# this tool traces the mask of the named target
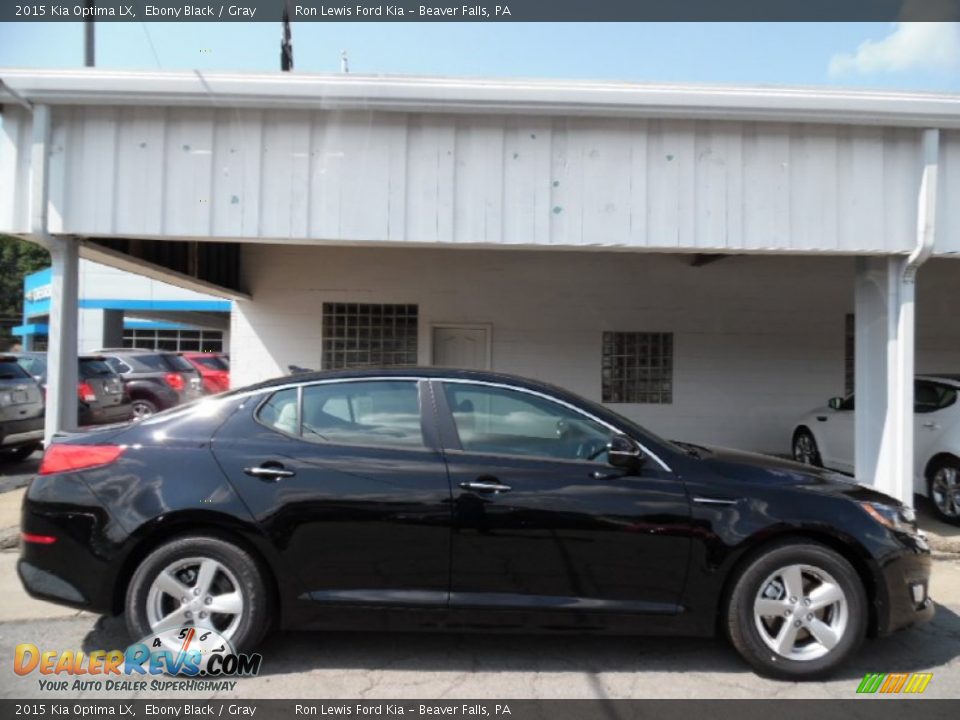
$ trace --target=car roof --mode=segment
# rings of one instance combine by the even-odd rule
[[[417,366],[406,367],[368,368],[301,372],[270,379],[248,386],[245,390],[267,389],[271,387],[340,379],[344,380],[370,378],[395,378],[458,379],[492,383],[502,383],[535,390],[546,391],[556,396],[569,397],[573,394],[561,387],[511,374],[483,370]]]

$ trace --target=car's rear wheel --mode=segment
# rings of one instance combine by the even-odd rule
[[[149,400],[141,398],[132,400],[131,409],[133,420],[136,421],[142,420],[152,416],[158,411],[156,404]]]
[[[251,649],[261,638],[268,624],[268,598],[262,574],[255,560],[247,552],[222,539],[205,536],[189,536],[176,539],[159,547],[146,557],[134,573],[127,591],[125,607],[127,628],[135,639],[146,638],[184,627],[212,630],[228,641],[236,651]]]
[[[861,580],[848,561],[831,549],[815,543],[801,542],[786,542],[771,547],[750,561],[737,576],[727,602],[726,617],[728,633],[733,644],[746,661],[762,674],[792,680],[811,679],[827,675],[854,653],[864,637],[867,624],[867,599]]]
[[[798,462],[817,467],[822,467],[822,462],[819,450],[815,439],[811,432],[805,428],[800,428],[795,432],[793,442],[793,458]]]
[[[935,463],[928,472],[929,497],[937,515],[941,520],[956,525],[960,525],[960,462],[955,458],[943,458]]]

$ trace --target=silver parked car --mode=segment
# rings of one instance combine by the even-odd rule
[[[0,355],[0,459],[10,461],[21,461],[41,447],[44,433],[44,397],[41,388],[30,374],[20,366],[16,357],[9,355]]]

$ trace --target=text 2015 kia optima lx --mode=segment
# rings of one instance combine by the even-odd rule
[[[824,675],[850,656],[867,634],[882,634],[931,618],[935,607],[926,594],[931,557],[910,510],[895,500],[829,472],[783,461],[665,441],[617,414],[556,387],[500,374],[414,368],[308,374],[273,380],[168,411],[135,425],[107,428],[70,437],[49,447],[23,502],[21,579],[34,596],[106,613],[123,613],[135,638],[187,625],[216,630],[240,650],[255,645],[269,627],[543,630],[707,636],[724,632],[754,669],[791,679]]]

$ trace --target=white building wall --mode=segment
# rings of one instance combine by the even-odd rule
[[[598,401],[601,395],[601,337],[603,330],[674,332],[674,397],[671,405],[617,405],[613,408],[666,436],[769,452],[788,452],[794,418],[844,390],[844,316],[853,311],[853,258],[795,258],[731,257],[700,267],[690,267],[690,256],[625,253],[275,247],[246,247],[244,263],[253,301],[235,302],[231,329],[233,386],[286,373],[289,364],[320,369],[323,301],[406,303],[419,304],[419,361],[430,364],[431,322],[492,322],[492,369],[557,383]],[[954,302],[958,265],[938,259],[919,273],[918,371],[960,371],[960,320]]]
[[[767,251],[909,252],[915,243],[916,201],[921,169],[920,127],[882,127],[882,115],[863,125],[680,119],[309,110],[95,105],[54,107],[50,165],[50,231],[84,236],[237,239],[251,241],[433,243]],[[0,179],[9,178],[17,194],[0,206],[0,231],[27,232],[28,115],[10,107],[0,133]],[[960,192],[960,132],[946,129],[941,136],[941,206],[936,253],[960,253]]]

